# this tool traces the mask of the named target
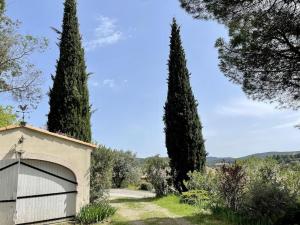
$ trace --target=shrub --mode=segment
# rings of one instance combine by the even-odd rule
[[[238,161],[238,165],[242,166],[246,174],[247,179],[247,183],[250,184],[264,177],[268,180],[269,179],[276,180],[280,179],[278,177],[280,169],[279,164],[277,161],[271,158],[267,158],[263,159],[254,157],[247,158],[249,159]],[[260,174],[260,177],[257,175]]]
[[[300,199],[300,163],[292,163],[287,166],[283,166],[283,168],[281,171],[281,180],[284,186],[289,190],[291,194],[297,196],[299,201]]]
[[[187,204],[200,206],[202,208],[208,208],[208,207],[210,203],[210,195],[208,191],[202,190],[190,190],[192,191],[184,192],[182,193],[180,197],[180,202],[183,203]]]
[[[116,211],[116,209],[109,205],[107,202],[103,201],[104,202],[99,202],[88,205],[82,208],[76,217],[76,220],[79,224],[84,225],[96,223],[101,222],[107,218],[113,215]]]
[[[263,224],[283,224],[281,225],[294,224],[296,223],[288,223],[298,217],[295,215],[299,212],[297,208],[296,199],[296,194],[291,191],[288,187],[287,182],[290,178],[286,175],[282,176],[281,172],[283,168],[277,162],[272,159],[259,160],[261,161],[255,166],[256,174],[249,181],[248,187],[246,192],[244,196],[243,203],[241,210],[242,213],[254,221],[258,221]],[[263,162],[262,164],[259,163]]]
[[[168,161],[163,158],[162,158],[157,155],[158,156],[151,157],[146,160],[145,165],[145,171],[147,178],[148,181],[152,184],[154,189],[157,196],[158,197],[164,196],[173,191],[171,184],[172,182],[171,177],[169,171],[170,170],[169,166]]]
[[[105,198],[106,190],[110,188],[111,186],[112,171],[113,165],[113,151],[110,149],[103,146],[99,146],[96,150],[92,152],[91,159],[91,165],[90,174],[91,174],[90,181],[91,185],[90,194],[90,201],[93,202]]]
[[[300,202],[297,202],[294,206],[288,209],[285,216],[280,219],[276,224],[277,225],[300,225]]]
[[[236,163],[235,163],[231,165],[224,165],[220,168],[219,173],[219,191],[225,202],[226,206],[235,211],[237,211],[241,203],[241,199],[244,191],[244,188],[246,184],[246,176],[245,171],[244,171],[242,166],[241,166]]]
[[[284,217],[289,210],[290,209],[294,208],[295,204],[294,198],[290,197],[288,190],[282,188],[279,183],[274,182],[270,182],[258,181],[251,185],[250,191],[246,193],[242,210],[244,214],[253,219],[262,221],[267,224],[275,224],[279,220]]]
[[[138,167],[138,163],[135,154],[129,151],[123,152],[125,151],[115,151],[114,154],[114,161],[113,168],[112,183],[113,187],[117,188],[126,187],[130,184],[137,184],[139,181],[140,175],[141,175]]]
[[[217,189],[217,177],[215,171],[210,169],[211,170],[209,170],[205,172],[197,172],[199,171],[189,172],[188,174],[189,180],[188,180],[184,182],[186,187],[189,189],[187,190],[203,190],[207,191],[211,193],[216,193]]]
[[[142,182],[139,187],[139,190],[150,191],[154,190],[153,189],[153,187],[151,183],[147,182]]]

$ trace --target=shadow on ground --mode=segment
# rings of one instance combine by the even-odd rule
[[[187,221],[191,224],[200,225],[233,225],[229,223],[224,223],[224,221],[219,220],[214,217],[210,215],[196,215],[194,216],[187,217],[173,218],[166,218],[156,217],[138,220],[127,221],[125,222],[121,222],[116,221],[108,224],[115,225],[185,225],[181,222],[183,221]]]
[[[116,199],[110,200],[110,203],[135,203],[152,202],[158,198],[120,198]]]

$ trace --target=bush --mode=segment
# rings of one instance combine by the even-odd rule
[[[103,201],[104,202],[99,202],[88,205],[82,208],[79,213],[76,217],[76,220],[79,224],[84,225],[96,223],[101,222],[107,218],[113,215],[116,211],[116,209],[109,205],[107,202]]]
[[[180,197],[180,202],[182,203],[199,206],[202,208],[207,208],[210,204],[210,195],[208,191],[202,190],[190,190],[192,191],[185,192],[184,191]]]
[[[139,189],[140,190],[148,191],[152,191],[153,189],[153,188],[152,184],[147,182],[144,182],[140,184]]]
[[[283,217],[277,221],[276,225],[300,225],[300,204],[298,201],[294,206],[288,209],[284,217]]]
[[[262,178],[263,176],[267,179],[278,180],[280,169],[279,163],[275,160],[271,158],[264,158],[264,159],[253,157],[247,158],[249,159],[238,161],[238,165],[242,166],[245,171],[247,179],[247,183],[250,184],[257,181],[257,180]],[[259,173],[260,177],[258,175]]]
[[[216,173],[215,171],[210,169],[206,172],[197,172],[199,171],[189,172],[188,174],[189,180],[184,182],[185,186],[189,189],[187,190],[203,190],[207,191],[211,193],[216,193],[217,191],[217,178]]]
[[[145,171],[147,178],[148,181],[152,184],[155,191],[157,197],[160,197],[168,194],[169,193],[173,192],[172,186],[171,184],[172,182],[169,170],[170,170],[168,162],[166,159],[162,158],[157,155],[158,156],[151,157],[146,160],[145,165]]]
[[[90,201],[93,202],[105,198],[106,190],[110,188],[111,186],[113,162],[114,155],[112,150],[103,146],[99,146],[96,150],[92,152],[91,159],[91,164],[90,175],[91,173],[90,181],[91,185],[90,194]]]
[[[130,184],[135,184],[139,183],[139,181],[141,174],[138,167],[138,163],[135,154],[129,151],[123,152],[125,151],[115,151],[114,154],[113,174],[112,177],[112,184],[114,188],[122,188],[126,187]]]
[[[219,173],[219,191],[225,202],[226,206],[235,211],[239,209],[246,184],[246,175],[244,170],[242,166],[241,166],[236,163],[235,163],[231,165],[224,165],[220,168]]]
[[[282,169],[278,163],[275,163],[268,159],[267,159],[264,164],[257,170],[256,177],[249,182],[249,187],[244,197],[242,212],[246,215],[251,219],[258,221],[265,224],[280,224],[284,225],[291,224],[295,224],[294,222],[288,223],[288,220],[291,221],[295,220],[299,211],[296,201],[296,193],[293,193],[289,188],[287,184],[287,180],[292,179],[287,176],[280,176],[280,172]]]
[[[282,188],[279,183],[271,182],[258,182],[253,183],[248,193],[246,193],[242,209],[245,215],[253,219],[261,221],[267,224],[274,224],[285,216],[289,210],[295,208],[295,202],[293,197],[289,195],[288,190]]]
[[[283,166],[282,170],[281,171],[281,180],[285,187],[289,190],[291,194],[297,196],[299,201],[300,199],[300,163],[292,163],[287,166]]]

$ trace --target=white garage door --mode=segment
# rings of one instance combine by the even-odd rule
[[[11,173],[17,172],[18,176],[17,183],[17,188],[12,188],[16,190],[15,206],[15,224],[20,225],[48,222],[56,220],[74,217],[76,212],[76,189],[77,185],[75,177],[71,171],[64,167],[53,163],[35,160],[22,160],[19,165],[17,164],[11,167]]]
[[[1,161],[0,162],[0,217],[1,225],[12,225],[13,223],[14,214],[16,206],[16,194],[17,188],[16,190],[17,182],[17,174],[18,162],[15,160],[3,160]]]

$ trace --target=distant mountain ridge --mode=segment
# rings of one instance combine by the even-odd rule
[[[274,152],[269,152],[257,153],[249,155],[242,157],[237,158],[229,157],[207,157],[207,165],[210,166],[211,166],[217,163],[226,162],[231,163],[237,160],[247,159],[248,158],[253,157],[262,158],[269,157],[277,155],[293,155],[300,154],[300,151],[281,152],[272,151]]]
[[[236,158],[232,157],[220,157],[208,156],[206,161],[208,166],[213,166],[217,163],[227,162],[228,163],[232,163],[237,160],[241,160],[246,159],[252,157],[262,158],[269,157],[277,155],[293,155],[300,154],[300,151],[279,152],[274,151],[270,152],[257,153],[241,157]],[[139,164],[143,164],[147,158],[137,158]],[[167,159],[169,159],[166,157],[162,157]]]

